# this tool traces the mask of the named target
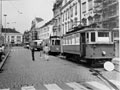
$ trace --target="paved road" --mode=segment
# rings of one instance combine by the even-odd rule
[[[96,76],[92,75],[92,73],[88,70],[90,69],[79,64],[74,63],[64,60],[61,59],[57,57],[51,56],[49,61],[46,61],[43,57],[39,57],[39,52],[36,52],[35,55],[35,61],[32,61],[31,58],[31,54],[30,50],[22,48],[23,47],[14,47],[13,49],[12,47],[11,53],[3,68],[3,71],[4,72],[0,73],[0,90],[3,88],[3,90],[9,88],[8,90],[21,90],[22,87],[24,88],[22,90],[81,90],[79,89],[72,89],[74,88],[83,87],[80,85],[84,85],[84,87],[86,87],[85,85],[91,84],[92,83],[98,85],[95,83],[102,83]],[[107,74],[104,70],[102,73],[110,79],[113,80],[117,79],[115,78],[117,77],[113,76],[113,73],[116,74],[116,72],[108,73]],[[25,87],[26,85],[29,89],[25,89]],[[83,90],[91,90],[87,88],[88,89],[80,89]],[[108,90],[110,89],[106,89],[104,86],[104,90]],[[101,89],[95,89],[98,90],[103,90]],[[34,89],[30,89],[31,88],[36,88]],[[114,82],[116,83],[115,80]],[[54,89],[53,88],[54,86]]]

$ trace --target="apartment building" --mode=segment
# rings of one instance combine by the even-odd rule
[[[102,23],[103,27],[110,28],[118,28],[119,26],[119,0],[103,0],[102,2],[103,8],[103,12],[102,17],[103,15],[103,22]]]
[[[94,7],[96,7],[94,2],[94,0],[81,0],[81,15],[82,23],[85,25],[92,25],[93,23],[97,23],[98,20],[99,22],[101,18],[100,17],[101,14],[95,13],[95,11]],[[96,8],[96,9],[97,9],[98,8]]]
[[[50,36],[53,36],[53,21],[51,20],[49,21],[37,29],[38,33],[38,38],[46,41],[46,42],[50,42],[49,41]]]
[[[115,28],[119,26],[119,5],[118,0],[81,0],[81,18],[83,23],[87,25],[96,24],[97,24],[98,27],[111,28]]]
[[[54,23],[53,28],[53,35],[56,36],[61,36],[61,9],[63,0],[56,0],[53,6],[53,19]]]
[[[80,15],[81,11],[80,0],[64,0],[62,4],[61,12],[61,16],[62,20],[61,21],[62,33],[63,35],[67,33],[65,32],[68,32],[72,30],[73,30],[74,27],[76,27],[81,24],[81,13]]]
[[[43,21],[43,19],[38,17],[35,17],[32,21],[30,31],[30,41],[35,40],[39,39],[38,38],[38,33],[36,29],[36,25],[41,22]]]

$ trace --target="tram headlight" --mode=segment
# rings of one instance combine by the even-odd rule
[[[102,55],[105,56],[106,54],[106,52],[104,51],[102,51]]]

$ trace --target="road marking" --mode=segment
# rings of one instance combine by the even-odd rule
[[[35,86],[25,86],[20,89],[22,90],[37,90],[33,87]]]
[[[58,85],[54,84],[48,84],[44,85],[48,90],[62,90]]]
[[[88,84],[96,88],[98,89],[96,90],[100,89],[98,90],[109,90],[111,89],[106,86],[100,83],[95,81],[90,81],[92,82],[85,82]]]
[[[67,85],[75,90],[90,90],[88,89],[82,85],[79,84],[75,82],[70,82],[72,83],[66,83]]]
[[[120,81],[114,80],[109,80],[114,84],[120,89]]]
[[[9,89],[0,89],[1,90],[11,90]]]

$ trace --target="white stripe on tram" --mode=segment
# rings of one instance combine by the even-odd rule
[[[90,90],[88,89],[82,85],[79,84],[75,82],[70,82],[72,83],[65,83],[70,87],[74,89],[72,90]]]
[[[22,90],[37,90],[33,87],[35,86],[25,86],[20,89]]]
[[[0,89],[1,90],[11,90],[9,89]]]
[[[88,84],[100,90],[110,90],[110,88],[105,85],[95,81],[90,81],[92,82],[85,82]]]
[[[44,86],[49,90],[62,90],[58,85],[54,84],[45,84]]]

